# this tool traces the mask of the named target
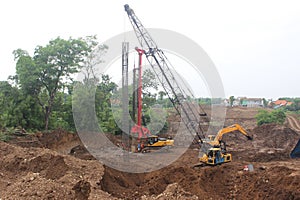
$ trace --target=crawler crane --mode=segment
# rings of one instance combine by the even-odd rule
[[[202,152],[202,156],[200,156],[200,162],[213,165],[231,161],[231,154],[221,153],[226,149],[221,147],[221,145],[213,145],[218,142],[221,143],[222,135],[229,131],[234,131],[229,127],[218,132],[217,137],[211,140],[205,139],[203,127],[200,123],[200,117],[206,118],[207,122],[207,115],[202,107],[198,104],[197,110],[188,99],[196,99],[188,89],[185,89],[179,84],[178,79],[175,78],[174,73],[171,69],[173,68],[171,64],[161,48],[159,48],[147,30],[142,24],[131,8],[127,3],[124,7],[127,14],[132,25],[137,38],[141,47],[144,51],[144,53],[156,76],[160,84],[169,98],[178,114],[181,115],[182,122],[183,122],[189,132],[198,139],[201,148],[200,153]],[[222,157],[220,160],[213,159],[211,163],[210,157],[213,157],[217,158]],[[204,160],[204,155],[208,156],[206,160]],[[240,130],[243,134],[243,129],[235,129]],[[231,127],[234,129],[240,126],[235,127]]]
[[[203,109],[200,107],[201,112],[193,107],[188,101],[188,97],[194,99],[193,95],[190,91],[184,90],[175,77],[171,69],[173,68],[171,64],[168,60],[163,51],[159,49],[155,42],[150,35],[147,30],[142,24],[128,4],[127,3],[124,7],[127,14],[132,25],[138,40],[141,46],[141,49],[143,49],[147,59],[160,83],[172,103],[178,114],[180,114],[183,122],[188,130],[193,136],[197,136],[198,140],[202,142],[202,140],[204,137],[204,133],[203,129],[199,124],[199,120],[200,116],[207,116]]]

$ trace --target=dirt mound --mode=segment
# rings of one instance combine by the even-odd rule
[[[199,199],[196,195],[192,195],[192,194],[183,190],[178,184],[179,183],[176,183],[168,185],[164,192],[156,196],[157,195],[151,195],[150,197],[145,195],[144,195],[140,198],[143,200],[174,200],[172,199],[181,200],[195,200]]]
[[[63,157],[59,155],[54,155],[49,153],[45,153],[45,154],[30,158],[25,158],[18,156],[10,157],[6,160],[3,159],[3,167],[8,171],[13,173],[17,173],[30,171],[34,173],[38,173],[40,174],[48,179],[58,179],[65,175],[68,169],[68,167],[65,163]]]
[[[71,148],[77,145],[81,144],[81,142],[77,134],[68,132],[61,129],[57,130],[43,133],[29,134],[21,136],[17,136],[13,138],[8,142],[10,143],[18,146],[25,147],[35,147],[46,148],[54,150],[64,154],[69,153]]]
[[[86,161],[75,158],[71,156],[63,155],[49,149],[37,148],[24,148],[10,145],[6,143],[0,142],[0,154],[1,158],[0,163],[0,198],[3,199],[89,199],[113,199],[110,195],[100,190],[99,181],[103,175],[104,170],[102,165],[97,161]]]
[[[272,124],[267,124],[253,129],[248,132],[254,137],[253,141],[249,141],[246,137],[239,133],[227,134],[222,138],[227,142],[228,146],[227,150],[232,153],[234,161],[230,163],[219,166],[202,168],[198,170],[193,169],[186,164],[191,163],[196,163],[197,155],[196,151],[189,149],[181,158],[171,165],[158,171],[142,174],[133,174],[121,172],[105,167],[104,175],[100,183],[103,190],[117,197],[127,199],[172,199],[177,193],[173,191],[170,198],[165,192],[169,187],[179,187],[182,194],[188,194],[191,198],[195,196],[200,199],[205,199],[209,198],[218,199],[241,199],[258,198],[279,199],[294,198],[299,198],[300,194],[297,189],[300,183],[296,183],[299,176],[299,161],[291,161],[289,157],[289,153],[296,143],[299,136],[296,132],[289,128],[284,126]],[[243,171],[244,164],[252,163],[255,168],[254,172],[248,173]],[[283,166],[278,166],[279,162],[284,162]],[[291,187],[287,185],[291,183],[295,184]],[[280,183],[286,183],[287,187],[284,186]],[[248,188],[245,194],[245,188]]]
[[[104,175],[101,181],[101,186],[102,190],[106,191],[111,194],[117,197],[127,199],[139,199],[143,196],[159,196],[166,192],[164,192],[170,184],[177,184],[180,188],[182,194],[189,194],[189,196],[195,195],[200,196],[204,194],[209,195],[205,192],[207,185],[205,182],[205,177],[200,176],[208,176],[200,172],[188,167],[173,167],[171,166],[158,171],[153,172],[145,174],[136,174],[120,172],[110,168],[106,167]],[[176,191],[174,191],[170,196],[176,195]],[[213,185],[208,183],[213,190]],[[209,196],[211,197],[211,193]]]
[[[264,125],[256,127],[248,132],[253,138],[252,142],[248,140],[245,136],[240,133],[236,132],[231,134],[224,135],[223,140],[226,141],[227,146],[227,150],[233,155],[233,159],[250,161],[253,162],[260,162],[273,161],[286,160],[290,158],[289,155],[299,139],[299,135],[292,129],[282,125],[270,124],[264,124]]]
[[[286,166],[275,166],[279,163],[273,163],[273,165],[269,165],[267,169],[262,168],[253,173],[240,173],[234,181],[235,195],[233,196],[237,199],[299,199],[300,197],[299,167],[297,171]],[[290,165],[287,163],[281,163],[284,165]],[[295,165],[298,163],[294,163],[291,165]]]
[[[298,117],[297,119],[297,115],[288,115],[287,118],[288,126],[292,127],[291,128],[299,133],[300,131],[300,122]]]
[[[69,155],[71,155],[77,158],[85,160],[95,160],[95,159],[88,151],[83,145],[78,145],[74,147],[70,150]]]
[[[257,124],[255,117],[261,108],[255,108],[237,107],[227,107],[226,112],[226,117],[225,126],[229,126],[237,123],[248,129],[253,129]]]
[[[91,185],[90,183],[86,181],[80,180],[80,181],[76,183],[74,187],[72,188],[75,192],[75,199],[82,200],[87,200],[89,197],[89,195],[91,191]]]
[[[257,145],[261,147],[273,148],[278,149],[284,149],[290,151],[295,145],[298,139],[299,139],[299,135],[295,131],[290,128],[284,126],[273,124],[264,124],[264,125],[254,128],[252,132]]]
[[[276,163],[268,163],[262,164],[254,163],[254,172],[248,172],[243,170],[245,163],[240,163],[234,162],[219,166],[202,168],[197,170],[183,165],[180,167],[170,166],[159,171],[143,174],[131,174],[117,171],[106,167],[103,178],[100,184],[102,189],[110,193],[114,196],[124,199],[215,199],[260,199],[264,198],[273,199],[287,199],[289,196],[292,199],[300,198],[300,193],[298,190],[300,184],[299,180],[300,176],[298,165],[300,163],[296,161],[287,167],[287,162],[280,163],[280,166],[276,166]]]

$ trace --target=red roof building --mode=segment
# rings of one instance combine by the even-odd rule
[[[277,100],[274,102],[272,102],[276,105],[284,106],[287,105],[288,102],[285,100]]]

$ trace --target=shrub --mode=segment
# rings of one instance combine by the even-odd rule
[[[260,125],[270,123],[283,124],[286,118],[285,112],[282,110],[274,110],[270,112],[269,112],[265,110],[259,110],[258,114],[255,117],[257,121],[257,125],[260,126]]]

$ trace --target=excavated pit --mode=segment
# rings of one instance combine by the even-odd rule
[[[289,155],[300,138],[299,132],[291,125],[276,125],[272,124],[255,127],[253,117],[257,110],[235,108],[229,112],[229,117],[235,121],[239,116],[243,117],[239,122],[254,137],[253,141],[249,141],[241,134],[237,132],[223,136],[227,144],[227,149],[232,155],[234,161],[222,165],[197,169],[192,169],[192,165],[198,162],[198,149],[190,148],[177,160],[170,165],[160,170],[148,173],[136,174],[121,172],[102,165],[92,157],[76,135],[59,130],[51,133],[19,136],[9,142],[13,145],[1,142],[0,151],[0,198],[5,199],[107,199],[139,199],[146,200],[169,199],[191,200],[198,199],[300,199],[300,159],[290,159]],[[253,164],[254,171],[250,172],[244,170],[245,165]],[[110,138],[114,143],[118,143],[120,138]]]

